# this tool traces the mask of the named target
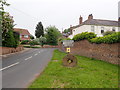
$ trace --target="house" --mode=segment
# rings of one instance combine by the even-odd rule
[[[72,39],[74,36],[74,35],[84,32],[95,32],[93,33],[97,34],[98,38],[99,36],[103,36],[103,33],[107,31],[113,31],[118,32],[120,25],[118,25],[118,22],[120,24],[120,19],[119,17],[118,21],[105,20],[97,19],[93,19],[93,15],[91,14],[89,15],[87,20],[83,22],[83,17],[80,16],[79,21],[79,25],[73,26],[70,27],[71,31],[71,35],[68,37]]]
[[[19,33],[20,35],[20,41],[26,40],[30,40],[30,35],[31,35],[27,29],[14,28],[14,31]]]

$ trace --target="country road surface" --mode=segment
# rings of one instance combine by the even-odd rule
[[[18,53],[7,57],[2,59],[2,69],[1,67],[0,71],[2,71],[2,88],[27,88],[27,87],[35,78],[38,74],[44,70],[45,66],[47,66],[48,62],[51,60],[53,52],[55,48],[41,48],[39,49],[32,49],[28,51],[22,53]]]

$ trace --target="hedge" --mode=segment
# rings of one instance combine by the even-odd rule
[[[120,43],[120,32],[117,32],[113,33],[113,34],[101,37],[94,38],[89,40],[91,43],[101,44],[102,43],[112,44],[113,43]]]
[[[74,42],[75,41],[78,41],[87,39],[88,40],[96,37],[96,34],[95,34],[91,32],[85,32],[78,34],[73,37]]]

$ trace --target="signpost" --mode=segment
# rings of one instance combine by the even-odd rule
[[[63,45],[66,49],[67,54],[68,53],[63,59],[63,65],[69,67],[73,67],[77,65],[77,58],[74,56],[70,54],[70,50],[71,52],[70,48],[74,46],[74,41],[72,40],[63,40]]]

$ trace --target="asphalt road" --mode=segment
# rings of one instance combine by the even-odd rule
[[[47,66],[48,63],[51,59],[54,48],[42,48],[44,49],[40,48],[42,49],[32,49],[28,51],[22,53],[18,53],[13,55],[11,55],[5,58],[3,58],[2,63],[2,68],[0,70],[2,73],[2,88],[27,88],[27,87],[36,77],[37,76],[44,70],[45,66]]]

